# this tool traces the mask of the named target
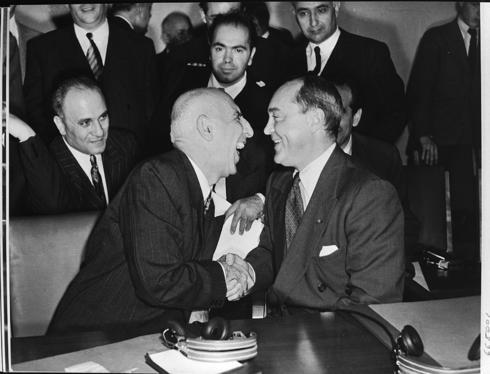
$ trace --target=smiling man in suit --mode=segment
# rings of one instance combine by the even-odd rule
[[[75,211],[103,210],[115,195],[136,162],[137,150],[135,137],[128,131],[120,129],[112,129],[109,135],[109,115],[101,90],[91,78],[81,77],[68,79],[62,82],[53,95],[54,121],[60,133],[51,143],[48,149],[42,140],[26,123],[15,117],[10,118],[8,129],[10,134],[19,140],[19,153],[26,180],[27,192],[33,212],[43,214],[63,213]]]
[[[236,172],[236,165],[248,138],[253,137],[253,131],[229,96],[220,90],[204,88],[186,92],[176,102],[172,111],[172,140],[176,149],[140,164],[129,177],[127,182],[101,218],[88,240],[85,260],[80,271],[68,288],[58,306],[47,333],[134,327],[147,328],[152,332],[161,331],[162,323],[169,318],[187,322],[194,311],[219,306],[236,292],[241,292],[244,286],[237,282],[237,274],[228,265],[211,260],[217,243],[208,239],[212,232],[213,203],[212,188],[216,181]]]
[[[286,83],[277,90],[269,105],[269,121],[264,131],[275,143],[275,162],[291,169],[274,173],[268,181],[265,212],[265,225],[258,247],[251,251],[244,261],[237,256],[229,255],[231,263],[250,274],[255,273],[255,289],[270,287],[269,302],[281,311],[293,313],[304,309],[321,310],[333,309],[360,303],[398,302],[402,299],[404,266],[403,237],[403,213],[396,191],[392,185],[354,163],[335,143],[342,111],[341,99],[335,87],[320,77],[309,75]]]
[[[321,1],[317,2],[293,2],[294,13],[304,38],[294,54],[293,71],[298,75],[302,75],[309,71],[328,79],[334,78],[338,75],[348,76],[358,80],[361,92],[366,99],[362,118],[356,130],[366,135],[392,143],[396,141],[402,132],[406,122],[403,81],[398,75],[391,59],[389,50],[386,44],[379,41],[350,33],[337,25],[337,17],[340,10],[340,2]]]
[[[125,30],[106,18],[107,4],[68,4],[73,24],[47,33],[31,40],[27,43],[26,73],[24,89],[28,120],[38,135],[48,144],[58,132],[52,122],[53,113],[49,100],[55,87],[65,78],[82,75],[91,75],[99,82],[105,97],[111,120],[111,126],[123,127],[133,132],[143,145],[150,136],[149,120],[153,112],[158,93],[154,46],[150,40],[130,30]]]

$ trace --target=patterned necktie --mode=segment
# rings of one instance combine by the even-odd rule
[[[470,41],[468,53],[468,59],[471,71],[474,73],[478,71],[479,63],[479,56],[477,42],[477,29],[473,28],[468,28],[468,32],[470,35]]]
[[[299,227],[304,210],[299,183],[300,183],[299,172],[297,172],[294,178],[291,189],[289,193],[286,201],[285,212],[285,223],[286,245],[286,253],[290,245],[298,227]]]
[[[90,42],[90,46],[87,51],[86,56],[91,69],[97,81],[102,74],[103,66],[102,58],[96,45],[92,37],[93,37],[92,33],[87,33],[86,35]]]
[[[99,172],[95,155],[90,155],[91,169],[91,174],[92,182],[96,191],[96,192],[100,199],[106,203],[106,200],[102,182],[101,176]]]
[[[315,54],[315,58],[316,64],[314,70],[311,72],[315,75],[317,75],[320,73],[321,65],[321,60],[320,47],[316,46],[314,49]]]

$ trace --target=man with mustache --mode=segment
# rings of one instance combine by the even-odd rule
[[[227,94],[218,89],[204,88],[187,92],[178,98],[172,110],[171,136],[175,149],[144,162],[133,171],[122,190],[112,202],[90,236],[83,266],[68,288],[59,304],[47,333],[58,333],[79,330],[97,330],[134,327],[147,328],[151,331],[159,331],[166,320],[175,319],[183,323],[189,321],[195,311],[221,306],[227,298],[233,300],[246,288],[247,276],[236,271],[226,264],[211,260],[217,243],[209,239],[213,234],[214,201],[211,187],[220,179],[236,173],[236,165],[240,158],[239,152],[245,147],[247,139],[253,136],[253,131],[238,107]]]

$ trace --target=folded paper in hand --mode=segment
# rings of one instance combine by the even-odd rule
[[[228,253],[233,253],[238,255],[244,259],[251,250],[258,246],[260,235],[264,225],[258,220],[254,221],[250,230],[245,232],[240,236],[238,226],[234,234],[230,233],[231,224],[233,216],[230,216],[224,223],[216,249],[213,256],[213,260],[217,260],[222,256]]]

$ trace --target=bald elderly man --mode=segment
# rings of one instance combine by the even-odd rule
[[[211,260],[216,243],[208,241],[213,205],[209,198],[211,187],[220,179],[235,173],[241,150],[254,132],[232,99],[221,90],[205,88],[187,92],[178,98],[172,110],[171,137],[175,150],[147,161],[135,169],[120,193],[112,202],[88,239],[85,261],[80,271],[68,288],[58,306],[47,333],[57,333],[135,327],[158,331],[166,320],[172,318],[186,323],[193,311],[221,306],[227,298],[231,300],[242,291],[248,280],[226,264]]]

